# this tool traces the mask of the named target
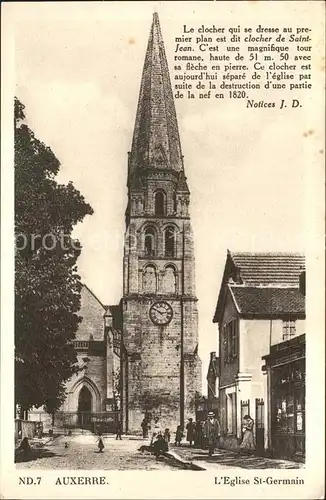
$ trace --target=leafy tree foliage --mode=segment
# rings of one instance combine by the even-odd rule
[[[157,389],[152,391],[148,390],[143,392],[138,398],[140,406],[144,412],[158,412],[162,406],[167,406],[177,408],[179,407],[179,398],[178,394],[173,394],[168,392],[164,390]]]
[[[15,230],[16,244],[15,267],[15,388],[16,403],[26,410],[34,406],[44,405],[50,413],[54,411],[61,405],[65,397],[64,384],[77,370],[77,357],[72,343],[81,317],[77,315],[80,305],[81,282],[77,270],[76,262],[81,250],[79,242],[72,239],[71,234],[74,226],[93,211],[73,184],[61,185],[55,179],[61,165],[50,148],[39,140],[25,122],[24,106],[15,98],[14,130],[15,148]]]
[[[196,392],[189,398],[188,402],[188,406],[189,410],[194,411],[196,410],[200,402],[202,397],[200,393],[198,391],[194,391]]]

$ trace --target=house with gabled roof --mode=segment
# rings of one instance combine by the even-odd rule
[[[228,251],[222,280],[213,321],[218,324],[219,334],[219,393],[221,436],[220,445],[225,448],[237,448],[241,440],[242,420],[245,414],[249,414],[255,421],[254,432],[258,449],[262,450],[268,446],[267,431],[267,415],[265,409],[267,390],[267,379],[262,370],[262,356],[269,352],[271,346],[305,333],[305,297],[302,289],[305,266],[305,258],[303,254],[295,253],[257,253]]]

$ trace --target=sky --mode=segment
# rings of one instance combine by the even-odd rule
[[[271,23],[282,23],[284,13],[273,11],[271,6],[239,5],[236,20],[232,4],[171,2],[76,3],[60,5],[55,3],[17,5],[12,7],[15,29],[15,93],[24,104],[28,123],[39,139],[51,147],[61,163],[59,182],[72,181],[94,209],[94,215],[86,218],[74,231],[84,247],[79,262],[79,272],[83,280],[104,304],[118,303],[122,294],[122,266],[124,227],[124,213],[127,201],[127,154],[131,145],[141,75],[153,12],[158,11],[171,77],[173,73],[174,38],[180,35],[183,25],[213,24],[232,26],[247,19],[253,24],[262,15],[260,9],[271,9],[269,19]],[[203,362],[203,385],[204,393],[209,353],[218,350],[218,329],[212,322],[228,248],[232,251],[304,251],[307,237],[307,189],[311,176],[311,149],[304,147],[304,134],[314,126],[307,93],[301,110],[246,109],[243,103],[233,98],[221,101],[175,100],[185,169],[191,194],[190,210],[195,238],[196,280],[199,314],[199,353]]]

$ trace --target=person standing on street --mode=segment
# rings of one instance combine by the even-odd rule
[[[122,440],[122,429],[121,422],[119,421],[117,422],[116,433],[116,440]]]
[[[143,438],[147,438],[148,436],[148,420],[146,416],[145,416],[141,424],[142,430],[142,434]]]
[[[255,447],[253,433],[254,421],[249,415],[245,415],[243,419],[242,427],[243,429],[243,436],[242,441],[240,445],[240,452],[251,454],[255,453]]]
[[[159,421],[159,417],[155,417],[154,420],[153,430],[151,438],[151,446],[153,443],[156,439],[159,434],[161,434],[161,426]]]
[[[204,435],[208,444],[209,452],[209,456],[212,456],[217,445],[217,443],[220,433],[220,428],[219,423],[215,416],[213,412],[209,412],[208,417],[204,425]]]
[[[99,453],[102,453],[104,448],[104,444],[101,432],[99,432],[98,443]]]
[[[199,447],[197,448],[202,448],[203,446],[203,430],[202,423],[199,419],[196,421],[195,428],[195,446]]]
[[[183,437],[183,434],[181,425],[178,425],[176,430],[175,437],[175,444],[176,446],[180,446],[181,445],[181,441]]]
[[[189,444],[191,447],[195,439],[195,425],[192,418],[190,418],[188,419],[188,423],[186,426],[187,434],[186,438],[188,442],[189,440]]]
[[[170,442],[170,439],[171,437],[169,428],[166,428],[164,432],[164,436],[163,436],[165,441],[168,443]]]

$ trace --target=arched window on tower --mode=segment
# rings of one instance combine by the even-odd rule
[[[174,257],[175,255],[175,231],[173,227],[170,226],[165,229],[164,234],[164,242],[165,256],[168,257]]]
[[[148,265],[145,269],[143,275],[143,289],[144,293],[156,293],[157,289],[157,283],[156,270],[154,266],[152,265]]]
[[[160,216],[161,216],[165,215],[166,211],[166,197],[164,191],[160,190],[158,191],[156,191],[154,197],[155,211],[155,215]]]
[[[176,293],[176,272],[174,266],[170,265],[167,265],[165,269],[164,275],[163,278],[163,287],[164,293]]]
[[[148,227],[145,231],[145,252],[146,256],[154,256],[155,254],[155,232],[153,228],[152,227]]]
[[[174,193],[173,198],[173,210],[175,214],[177,211],[177,198],[176,193]]]

